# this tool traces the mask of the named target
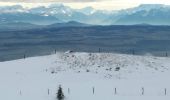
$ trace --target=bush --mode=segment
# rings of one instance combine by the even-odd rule
[[[60,84],[57,94],[57,99],[60,100],[64,100],[64,94],[62,90],[61,86]]]
[[[90,72],[91,71],[87,69],[86,72]]]
[[[119,71],[120,69],[120,67],[116,67],[115,70],[115,71]]]

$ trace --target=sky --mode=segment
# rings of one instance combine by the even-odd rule
[[[83,8],[89,6],[90,6],[96,9],[109,10],[117,10],[124,9],[128,8],[135,7],[141,4],[161,4],[170,5],[170,0],[0,0],[0,6],[9,5],[13,5],[20,4],[26,7],[34,7],[42,5],[46,5],[46,6],[52,3],[62,3],[73,8],[78,9]]]

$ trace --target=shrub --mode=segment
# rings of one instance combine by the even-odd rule
[[[57,99],[60,100],[64,100],[64,94],[62,90],[61,86],[60,84],[57,94]]]

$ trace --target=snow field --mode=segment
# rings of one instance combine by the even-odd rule
[[[65,95],[67,100],[110,100],[114,99],[119,100],[170,100],[170,78],[169,80],[170,71],[169,73],[170,58],[161,57],[143,56],[135,56],[122,54],[102,53],[68,53],[70,52],[64,53],[59,52],[52,55],[47,56],[35,57],[4,62],[0,62],[0,99],[5,100],[56,100],[56,93],[59,85],[61,84]],[[144,88],[144,95],[142,95],[142,88]],[[119,67],[120,68],[117,72],[115,69]],[[68,94],[68,87],[71,90]],[[93,86],[95,90],[93,95]],[[165,87],[167,91],[165,96],[165,94]],[[115,95],[115,87],[117,91]],[[49,94],[47,93],[49,88]]]

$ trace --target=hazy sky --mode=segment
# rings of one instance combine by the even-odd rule
[[[73,8],[82,8],[87,6],[91,6],[97,9],[103,9],[112,10],[116,10],[128,8],[137,6],[141,4],[163,4],[170,5],[170,0],[0,0],[0,5],[10,5],[21,4],[27,7],[33,7],[41,5],[49,5],[51,3],[64,3],[64,4],[72,7]]]

